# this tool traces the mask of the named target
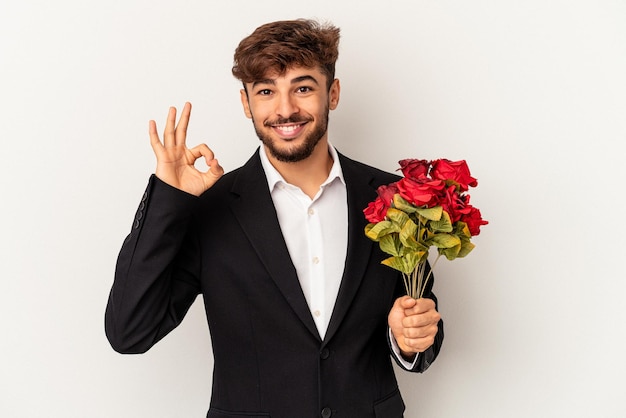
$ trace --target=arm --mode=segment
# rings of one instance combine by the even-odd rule
[[[186,130],[191,107],[186,103],[179,122],[175,128],[176,109],[170,108],[162,144],[156,132],[156,124],[151,120],[149,130],[152,146],[157,157],[157,175],[152,177],[139,207],[132,230],[126,239],[118,257],[114,281],[110,294],[105,315],[105,329],[108,339],[115,350],[124,353],[139,353],[147,350],[179,324],[200,291],[198,280],[200,268],[197,239],[191,224],[197,196],[213,185],[223,172],[209,148],[205,144],[189,150],[185,145]],[[203,155],[211,169],[204,173],[197,170],[192,164]]]
[[[114,350],[123,353],[140,353],[146,351],[179,324],[200,291],[198,283],[199,267],[196,239],[189,227],[197,198],[171,187],[152,175],[138,210],[130,233],[126,238],[118,256],[114,279],[105,313],[105,332]]]

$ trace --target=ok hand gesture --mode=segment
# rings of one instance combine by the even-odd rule
[[[149,127],[150,142],[157,159],[156,176],[165,183],[191,194],[198,196],[208,189],[223,175],[224,171],[215,158],[213,153],[205,143],[190,149],[186,147],[186,133],[191,111],[191,104],[187,102],[184,107],[177,125],[176,122],[176,108],[170,107],[163,136],[163,143],[159,138],[155,121],[150,120]],[[194,165],[195,161],[203,156],[209,169],[205,172],[199,171]]]

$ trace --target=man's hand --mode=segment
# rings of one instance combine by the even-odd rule
[[[440,314],[436,311],[434,301],[430,299],[424,298],[416,300],[408,296],[404,296],[396,300],[388,316],[388,324],[392,333],[396,340],[403,356],[409,359],[414,357],[416,353],[425,351],[434,343],[435,337],[438,331],[438,323],[440,319]]]
[[[186,133],[191,111],[191,104],[187,102],[183,108],[179,122],[176,125],[176,108],[172,107],[169,110],[162,143],[158,135],[155,121],[151,120],[149,124],[149,132],[151,145],[157,158],[156,176],[165,183],[191,194],[198,196],[208,189],[223,175],[224,171],[215,158],[213,153],[205,143],[190,149],[186,146]],[[202,156],[209,168],[206,172],[199,171],[194,165],[195,161]]]

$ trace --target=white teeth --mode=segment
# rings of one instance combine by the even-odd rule
[[[290,133],[296,130],[301,125],[291,125],[289,126],[277,126],[276,128],[286,133]]]

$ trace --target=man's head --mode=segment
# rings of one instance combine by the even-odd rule
[[[328,89],[335,78],[335,64],[338,57],[339,34],[340,29],[330,24],[320,24],[312,20],[298,19],[300,20],[281,21],[265,24],[256,29],[253,33],[241,41],[234,54],[234,64],[232,70],[234,76],[245,84],[263,80],[269,72],[281,76],[289,69],[295,67],[319,67],[326,77]]]
[[[308,159],[317,150],[321,151],[327,142],[328,113],[337,107],[340,89],[339,80],[334,78],[335,64],[338,54],[339,29],[329,25],[323,25],[307,20],[297,20],[270,23],[261,26],[239,44],[234,57],[233,75],[242,81],[241,100],[246,116],[252,120],[257,135],[273,159],[284,162],[296,162]]]

